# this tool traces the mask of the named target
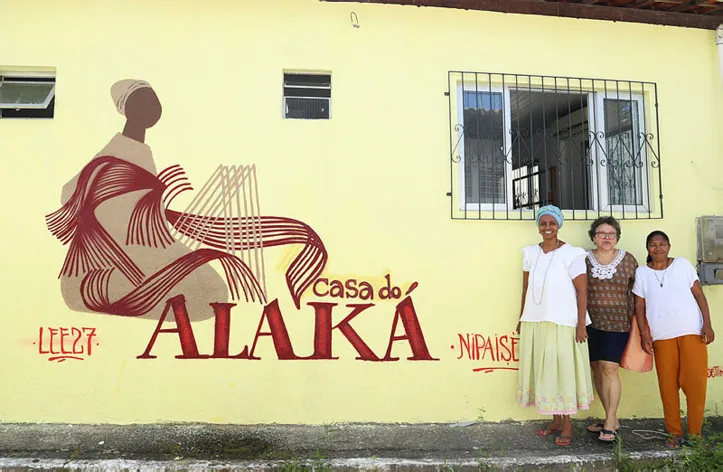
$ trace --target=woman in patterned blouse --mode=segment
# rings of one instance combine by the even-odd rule
[[[619,427],[617,411],[621,396],[621,383],[618,373],[619,364],[628,340],[634,309],[634,298],[632,292],[635,274],[638,264],[633,255],[615,247],[621,236],[620,223],[614,218],[609,216],[599,218],[593,222],[589,231],[589,235],[596,248],[588,253],[586,260],[588,280],[588,310],[592,323],[587,329],[589,351],[595,386],[606,413],[604,421],[589,426],[587,430],[599,434],[599,439],[608,442],[615,441]]]

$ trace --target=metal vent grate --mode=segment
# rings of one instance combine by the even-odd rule
[[[327,74],[302,74],[284,73],[284,116],[288,119],[330,119],[331,86],[331,76]]]

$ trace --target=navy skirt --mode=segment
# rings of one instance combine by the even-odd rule
[[[596,329],[591,326],[587,326],[588,340],[588,344],[590,361],[604,361],[620,363],[621,359],[629,338],[629,332],[609,332]]]

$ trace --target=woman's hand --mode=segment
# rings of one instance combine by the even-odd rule
[[[641,333],[640,338],[641,336],[641,346],[644,352],[648,354],[652,355],[653,351],[653,346],[652,339],[650,333],[646,332],[647,333]]]
[[[713,342],[715,338],[715,334],[710,324],[704,324],[701,335],[703,341],[707,344],[709,344]]]
[[[588,337],[586,328],[584,324],[578,324],[576,331],[576,341],[579,343],[585,343]]]

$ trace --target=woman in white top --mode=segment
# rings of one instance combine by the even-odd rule
[[[708,304],[694,267],[683,257],[669,258],[670,241],[667,235],[661,231],[654,231],[648,235],[646,243],[648,254],[647,265],[637,268],[633,292],[635,296],[635,315],[640,329],[642,346],[645,351],[654,355],[666,427],[671,436],[666,443],[666,447],[679,448],[684,439],[681,421],[679,392],[682,387],[687,400],[688,428],[689,435],[701,435],[706,398],[707,378],[707,345],[714,340],[715,335],[712,328]]]
[[[588,409],[593,400],[593,390],[590,371],[586,327],[591,322],[587,312],[587,280],[584,249],[572,246],[558,239],[558,231],[564,220],[561,210],[552,204],[538,209],[537,222],[542,243],[523,248],[523,278],[522,307],[517,330],[520,334],[520,365],[518,381],[518,401],[524,406],[535,405],[538,413],[553,416],[552,422],[536,432],[542,436],[560,433],[555,439],[557,446],[569,446],[572,440],[573,432],[570,415],[577,413],[578,409]]]

